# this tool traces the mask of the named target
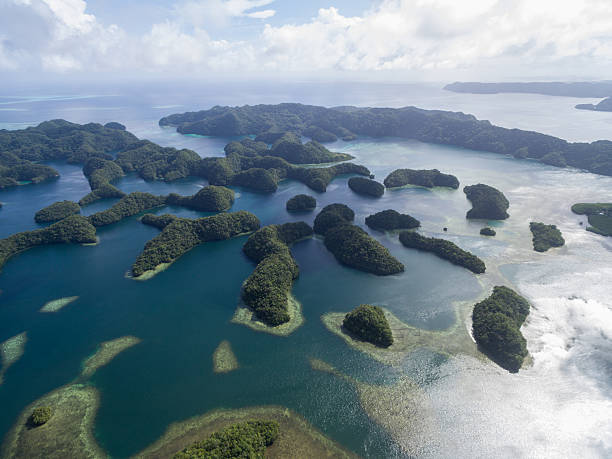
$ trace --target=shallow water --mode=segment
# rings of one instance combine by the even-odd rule
[[[467,222],[464,214],[470,207],[461,190],[406,188],[386,192],[381,199],[364,198],[349,191],[345,177],[334,180],[326,193],[314,193],[298,182],[284,181],[274,195],[260,195],[240,189],[232,210],[246,209],[256,214],[264,224],[303,220],[311,223],[318,210],[327,203],[344,202],[356,211],[356,223],[364,227],[365,216],[390,207],[421,219],[424,233],[446,237],[484,258],[489,272],[480,277],[427,253],[404,249],[394,237],[368,230],[407,266],[405,274],[380,278],[340,266],[318,238],[299,242],[292,250],[302,272],[292,291],[302,304],[306,323],[287,338],[260,333],[229,322],[238,303],[240,286],[254,267],[240,252],[246,237],[205,244],[184,255],[168,269],[147,282],[136,282],[124,276],[147,240],[159,232],[131,218],[99,230],[99,246],[52,246],[30,250],[10,260],[0,274],[0,342],[27,330],[28,338],[23,357],[8,370],[0,390],[0,434],[6,432],[23,407],[47,392],[72,380],[80,371],[80,364],[101,342],[128,334],[143,339],[93,376],[103,399],[94,429],[99,442],[114,458],[134,454],[158,438],[169,424],[220,407],[238,407],[269,403],[289,406],[343,445],[367,457],[401,456],[396,439],[366,415],[354,386],[342,378],[311,369],[309,358],[319,358],[358,381],[391,385],[404,373],[419,383],[433,411],[434,427],[404,439],[427,456],[483,457],[606,456],[612,452],[611,400],[612,368],[611,240],[586,232],[569,208],[575,202],[612,200],[612,179],[486,153],[397,139],[363,140],[347,143],[339,141],[329,148],[351,153],[380,179],[398,167],[433,168],[458,176],[461,186],[483,182],[501,189],[511,202],[510,219],[495,224],[498,236],[484,239],[477,233],[486,222]],[[319,317],[327,311],[346,311],[363,302],[383,305],[408,324],[431,330],[445,329],[455,321],[455,302],[472,301],[483,294],[482,285],[509,283],[532,302],[532,312],[523,328],[534,363],[516,376],[470,357],[446,358],[419,350],[408,356],[401,368],[389,368],[356,351],[324,327]],[[204,89],[201,97],[170,93],[148,98],[118,96],[28,99],[16,105],[29,111],[0,112],[0,124],[22,123],[57,117],[78,121],[122,121],[138,135],[166,145],[193,148],[202,155],[220,155],[227,139],[183,136],[155,124],[160,115],[218,103],[224,94],[212,96]],[[390,88],[355,90],[354,101],[327,88],[307,93],[299,87],[247,96],[243,102],[301,100],[327,104],[404,105],[418,101],[425,108],[451,107],[486,117],[496,114],[511,127],[532,120],[534,129],[554,133],[575,121],[568,109],[551,121],[548,110],[572,101],[567,98],[529,99],[519,111],[516,95],[496,97],[495,111],[478,96],[408,90],[392,102]],[[59,199],[79,200],[89,189],[78,165],[54,164],[62,176],[55,181],[0,192],[0,236],[39,227],[32,218],[35,211]],[[528,223],[531,219],[559,225],[567,242],[566,247],[543,254],[533,253]],[[191,194],[207,183],[200,179],[146,183],[132,174],[117,183],[122,190]],[[241,366],[229,374],[214,374],[211,357],[219,342],[229,340]],[[288,197],[305,192],[316,196],[319,208],[311,214],[291,215],[283,208]],[[79,299],[52,315],[37,312],[49,300],[78,295]],[[209,215],[174,207],[155,210],[190,217]],[[602,125],[595,123],[580,131],[583,138],[598,138]],[[86,215],[102,209],[115,201],[104,201],[83,209]],[[243,91],[226,96],[226,103],[238,103]]]

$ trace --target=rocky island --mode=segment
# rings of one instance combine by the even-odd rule
[[[368,227],[382,231],[390,231],[404,229],[412,229],[420,227],[420,222],[413,217],[407,214],[403,214],[391,209],[386,209],[388,210],[381,211],[366,217],[365,222]]]
[[[343,328],[356,337],[360,339],[381,347],[390,347],[393,343],[393,336],[388,322],[383,311],[380,307],[367,304],[362,304],[346,315],[343,321]]]
[[[459,188],[459,181],[455,176],[448,174],[444,174],[436,169],[430,170],[396,169],[385,178],[384,183],[385,187],[390,188],[399,187],[407,185],[424,186],[422,187],[432,188],[437,186],[442,187],[449,187],[455,189]]]
[[[489,297],[475,305],[472,316],[473,326],[473,336],[480,348],[494,361],[507,370],[513,373],[518,372],[527,354],[526,341],[519,329],[530,312],[530,305],[525,299],[509,288],[502,286],[496,286]]]
[[[192,196],[181,196],[175,193],[171,193],[167,198],[165,202],[169,205],[183,206],[195,210],[205,212],[218,212],[227,210],[233,205],[235,197],[234,191],[226,187],[210,185],[204,187]]]
[[[472,204],[472,208],[466,213],[466,218],[471,219],[478,219],[501,220],[505,219],[509,217],[507,210],[509,206],[509,202],[502,192],[490,186],[483,184],[468,186],[464,187],[463,191]]]
[[[370,196],[375,197],[381,197],[384,193],[384,186],[378,182],[374,180],[368,178],[362,177],[353,177],[348,180],[348,185],[351,190],[358,194]]]
[[[529,226],[533,236],[533,247],[536,252],[545,252],[553,247],[560,247],[564,245],[565,241],[559,229],[554,225],[549,225],[539,222],[531,222]]]
[[[299,194],[291,198],[287,201],[286,206],[287,211],[292,212],[305,212],[314,210],[316,207],[316,199],[311,196],[303,194]]]

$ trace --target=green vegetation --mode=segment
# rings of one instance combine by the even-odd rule
[[[313,228],[315,233],[325,236],[328,230],[336,226],[343,224],[350,224],[354,219],[354,211],[344,204],[336,203],[325,206],[315,218]]]
[[[279,424],[275,421],[258,421],[252,420],[231,425],[218,432],[213,433],[210,437],[202,441],[196,442],[175,455],[173,459],[222,458],[249,458],[256,459],[265,457],[266,447],[271,446],[279,436]]]
[[[603,175],[612,175],[612,141],[597,141],[589,143],[571,143],[555,137],[535,132],[503,128],[462,113],[434,110],[424,110],[413,107],[393,108],[338,107],[328,108],[298,104],[278,104],[235,107],[214,107],[209,110],[171,115],[160,120],[160,125],[177,126],[177,131],[186,134],[229,136],[258,135],[257,140],[277,141],[279,132],[294,132],[297,136],[318,133],[317,127],[340,138],[353,138],[357,135],[377,138],[393,136],[501,154],[515,155],[539,161],[550,152],[557,152],[567,165]]]
[[[388,347],[393,344],[393,336],[388,322],[383,311],[380,307],[367,304],[362,304],[346,315],[343,321],[343,327],[351,333],[360,339],[381,347]]]
[[[287,177],[302,182],[312,189],[319,192],[325,192],[327,186],[336,176],[347,174],[355,174],[369,176],[371,172],[363,166],[350,163],[342,163],[326,168],[301,168],[295,167],[287,171]]]
[[[174,215],[169,214],[165,214],[160,216],[152,214],[144,214],[140,219],[142,223],[151,226],[153,226],[161,230],[163,230],[165,227],[179,218]]]
[[[418,249],[419,250],[432,252],[439,257],[447,260],[452,263],[466,268],[477,274],[484,273],[486,268],[484,263],[481,259],[469,252],[462,249],[452,242],[447,240],[423,236],[415,232],[409,231],[402,231],[399,236],[399,240],[405,247]]]
[[[540,252],[545,252],[552,247],[560,247],[564,245],[565,241],[562,236],[561,231],[554,225],[548,225],[538,222],[531,222],[530,227],[533,237],[533,246],[535,251]]]
[[[260,225],[259,220],[251,213],[244,211],[229,213],[223,213],[194,220],[190,219],[178,218],[165,226],[160,234],[145,244],[144,250],[137,258],[132,267],[133,277],[139,277],[147,271],[155,269],[159,265],[172,262],[194,247],[204,242],[228,239],[245,233],[257,230]]]
[[[44,424],[50,420],[53,414],[53,409],[49,406],[42,406],[34,409],[29,419],[29,424],[34,427],[40,426]]]
[[[94,214],[89,217],[90,222],[97,227],[108,225],[117,222],[126,217],[132,216],[142,212],[166,204],[166,196],[156,196],[149,193],[139,192],[133,192],[123,198],[118,202],[108,209]]]
[[[473,315],[473,335],[480,348],[493,360],[502,367],[511,372],[518,372],[527,354],[526,342],[520,331],[521,326],[529,313],[530,305],[525,299],[509,288],[497,285],[490,296],[474,306]]]
[[[373,229],[376,229],[382,231],[389,231],[403,229],[413,229],[419,227],[420,223],[418,220],[407,214],[402,214],[392,209],[388,209],[366,217],[365,221],[366,225]]]
[[[286,209],[291,212],[313,211],[316,207],[316,199],[311,196],[303,194],[299,194],[289,199],[286,204]]]
[[[286,133],[274,142],[270,150],[267,154],[273,156],[278,156],[293,164],[316,164],[343,161],[353,159],[352,155],[341,153],[333,153],[316,141],[312,141],[302,144],[300,138],[293,133]]]
[[[397,169],[389,174],[384,181],[385,187],[390,188],[408,185],[415,185],[430,188],[438,186],[443,187],[448,187],[456,189],[459,187],[459,181],[455,176],[448,174],[444,174],[436,169],[429,170]]]
[[[115,163],[106,159],[94,157],[89,159],[85,164],[83,168],[83,174],[87,177],[90,184],[91,192],[85,196],[79,201],[79,205],[84,206],[88,205],[100,199],[113,198],[122,198],[126,194],[109,183],[124,176],[123,170]]]
[[[288,297],[294,280],[298,277],[299,269],[289,250],[289,246],[299,240],[312,235],[312,228],[304,222],[298,222],[279,225],[270,225],[262,228],[249,237],[243,248],[244,254],[258,265],[251,275],[245,282],[242,291],[242,298],[245,304],[251,308],[259,319],[271,326],[276,326],[289,321],[290,317],[288,311]]]
[[[353,268],[378,275],[387,275],[396,274],[404,271],[404,265],[392,256],[386,247],[372,237],[359,227],[354,225],[341,224],[330,229],[325,233],[325,245],[334,255],[339,262]]]
[[[92,243],[96,242],[96,230],[85,217],[78,215],[72,215],[45,228],[37,230],[18,233],[0,240],[0,269],[10,257],[22,251],[41,245],[67,243]]]
[[[190,208],[195,210],[209,212],[216,212],[228,210],[234,204],[234,191],[226,187],[210,185],[204,187],[192,196],[184,197],[174,193],[170,194],[167,199],[167,204],[172,205],[177,205]]]
[[[375,197],[381,197],[384,193],[384,186],[378,182],[374,180],[368,178],[362,177],[353,177],[348,180],[348,185],[351,190],[359,194],[367,195]]]
[[[239,186],[263,193],[274,193],[277,189],[277,184],[280,180],[279,174],[273,169],[269,170],[261,168],[252,168],[239,172],[234,175],[232,179],[232,185]]]
[[[489,227],[484,227],[480,230],[480,234],[486,236],[491,236],[491,237],[496,235],[496,231],[493,229]]]
[[[80,212],[80,208],[77,203],[70,201],[58,201],[36,212],[34,218],[37,223],[42,223],[58,221],[69,216]]]
[[[585,228],[589,231],[605,236],[612,236],[612,203],[579,203],[573,205],[571,209],[574,213],[588,216],[588,221],[591,226]]]
[[[509,206],[509,202],[502,192],[490,186],[483,184],[468,186],[464,187],[463,191],[471,202],[473,207],[467,213],[466,218],[471,219],[481,219],[502,220],[509,217],[507,210]]]
[[[125,131],[126,129],[126,128],[123,124],[116,122],[109,122],[104,125],[105,128],[112,129],[122,130]]]

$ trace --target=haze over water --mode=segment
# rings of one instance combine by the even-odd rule
[[[240,286],[254,267],[240,252],[246,238],[202,245],[182,257],[166,271],[143,284],[123,277],[145,242],[159,233],[131,218],[98,231],[102,243],[95,247],[53,246],[27,251],[8,262],[0,274],[0,342],[27,330],[29,338],[23,358],[7,371],[0,393],[0,433],[5,434],[23,407],[47,392],[73,380],[81,363],[102,341],[133,333],[144,341],[118,357],[93,378],[103,397],[95,427],[97,438],[113,457],[124,457],[137,452],[158,438],[169,424],[216,408],[274,404],[289,406],[341,444],[366,457],[401,456],[402,447],[433,457],[609,457],[612,452],[612,301],[609,294],[612,281],[612,240],[586,232],[569,208],[574,202],[611,202],[612,179],[498,155],[397,139],[363,140],[328,145],[331,150],[351,153],[381,180],[395,168],[435,168],[458,176],[462,186],[482,182],[503,190],[511,203],[509,219],[496,225],[498,236],[490,240],[477,235],[483,222],[468,222],[464,215],[470,206],[462,192],[411,188],[387,192],[379,201],[352,194],[343,178],[335,179],[324,194],[316,194],[297,182],[285,181],[272,196],[241,191],[232,210],[247,209],[267,224],[312,219],[324,204],[344,202],[356,211],[356,223],[363,226],[365,216],[390,207],[421,219],[424,234],[445,236],[484,259],[488,269],[480,281],[468,271],[427,254],[402,248],[396,237],[370,231],[406,265],[406,273],[382,279],[340,266],[318,239],[296,244],[292,251],[302,271],[292,293],[302,303],[306,324],[288,338],[269,336],[229,322],[239,299]],[[119,121],[138,136],[168,146],[193,149],[203,156],[220,156],[228,139],[182,136],[156,123],[167,114],[224,105],[295,102],[323,105],[402,106],[463,111],[505,127],[534,130],[577,141],[612,139],[612,113],[583,112],[572,107],[587,99],[526,95],[476,95],[448,93],[435,85],[303,84],[287,85],[129,86],[47,90],[44,94],[32,87],[6,92],[23,98],[0,97],[0,127],[16,129],[58,117],[79,123]],[[401,370],[393,370],[352,349],[322,325],[320,315],[329,311],[347,311],[361,303],[382,304],[411,325],[440,331],[454,323],[454,301],[474,301],[499,281],[511,286],[531,301],[532,311],[522,329],[534,364],[513,376],[491,363],[463,356],[447,359],[422,350],[408,356]],[[393,437],[367,416],[353,387],[341,378],[311,369],[308,358],[319,358],[361,382],[391,385],[404,373],[417,380],[428,409],[415,417],[429,428],[405,431]],[[53,164],[62,174],[58,181],[0,192],[0,236],[36,228],[32,215],[42,207],[60,199],[79,200],[89,189],[79,166]],[[192,194],[207,182],[199,178],[172,183],[146,183],[132,174],[117,183],[123,191]],[[543,254],[533,253],[528,223],[533,220],[559,226],[567,246]],[[211,353],[222,339],[230,340],[242,367],[229,375],[212,374]],[[287,214],[283,206],[289,197],[304,192],[317,196],[318,208],[313,214],[298,217]],[[51,317],[37,312],[46,301],[76,294],[80,299]],[[178,209],[158,210],[196,218],[206,214]],[[107,200],[83,209],[87,215],[111,205]]]

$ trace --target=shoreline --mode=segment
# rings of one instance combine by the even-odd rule
[[[290,292],[288,295],[288,312],[290,317],[290,321],[277,326],[270,326],[257,319],[254,312],[246,306],[240,305],[237,308],[230,322],[246,326],[256,331],[268,333],[280,336],[287,336],[302,326],[305,321],[302,312],[302,306],[300,302],[295,299]]]

